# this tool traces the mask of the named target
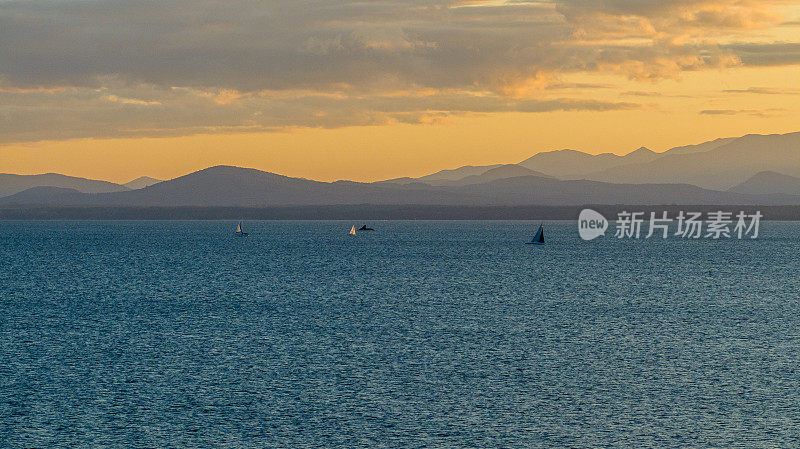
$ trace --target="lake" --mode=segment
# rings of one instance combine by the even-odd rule
[[[614,239],[612,233],[588,243],[578,238],[576,222],[545,222],[546,246],[527,245],[539,222],[407,221],[369,222],[376,231],[346,235],[354,221],[245,221],[248,238],[234,236],[235,221],[1,221],[0,232],[0,447],[345,447],[349,448],[722,447],[792,447],[800,440],[800,222],[765,222],[757,240]]]

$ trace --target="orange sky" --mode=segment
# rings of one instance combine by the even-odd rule
[[[742,22],[738,11],[750,2],[697,2],[724,20],[715,34],[696,31],[709,25],[681,22],[685,30],[670,36],[664,29],[676,26],[670,15],[688,13],[657,9],[638,12],[645,24],[614,23],[619,29],[599,31],[565,5],[555,7],[565,22],[574,21],[564,58],[594,58],[593,53],[581,53],[584,46],[594,46],[608,53],[624,44],[627,53],[620,61],[596,62],[580,70],[558,68],[544,55],[531,59],[543,67],[523,76],[527,67],[470,67],[475,77],[453,82],[431,68],[426,72],[409,71],[410,82],[364,80],[362,84],[325,86],[325,79],[308,81],[312,87],[233,86],[239,73],[231,73],[231,89],[223,79],[217,88],[160,87],[157,81],[120,82],[115,76],[92,87],[46,79],[29,86],[13,79],[13,73],[0,77],[0,118],[9,120],[0,130],[0,172],[27,174],[51,172],[122,182],[144,175],[167,179],[216,164],[246,166],[289,175],[324,180],[347,179],[369,181],[404,176],[416,176],[468,164],[515,163],[540,151],[565,148],[623,154],[644,145],[658,152],[675,146],[750,133],[782,133],[800,131],[800,64],[768,47],[800,42],[799,10],[786,2],[773,2],[775,7],[753,6],[746,17],[763,22]],[[410,33],[404,29],[401,42],[391,32],[362,30],[380,51],[402,52]],[[710,58],[702,61],[685,52],[709,39],[725,56],[718,65]],[[391,67],[375,67],[404,77],[401,57]],[[747,45],[762,45],[763,58]],[[489,3],[483,7],[507,7],[503,1]],[[602,11],[591,17],[608,19],[608,12]],[[554,49],[564,47],[564,42],[551,42]],[[29,117],[46,117],[31,125]],[[568,106],[577,102],[589,102],[589,106]],[[656,49],[670,54],[653,56]],[[450,68],[454,79],[462,75]],[[435,44],[445,46],[446,37]],[[273,83],[292,82],[276,78]]]

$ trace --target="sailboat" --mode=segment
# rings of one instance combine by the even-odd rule
[[[541,223],[540,226],[537,232],[533,238],[532,241],[525,243],[527,244],[540,245],[544,245],[546,244],[544,239],[543,230],[543,226]]]
[[[242,223],[240,220],[237,226],[236,234],[242,236],[249,236],[250,234],[243,231]]]
[[[351,228],[350,232],[349,230],[349,235],[354,235],[352,236],[356,235],[356,230],[354,224]]]

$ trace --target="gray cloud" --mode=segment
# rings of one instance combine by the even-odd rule
[[[413,123],[427,123],[460,114],[503,112],[600,111],[631,109],[639,107],[635,103],[586,100],[563,98],[548,100],[516,99],[490,95],[482,96],[455,93],[420,96],[387,96],[343,97],[313,93],[303,94],[260,93],[237,98],[232,102],[225,92],[209,92],[186,88],[162,88],[132,86],[109,89],[72,88],[54,91],[20,92],[0,91],[0,143],[49,139],[55,140],[84,137],[146,136],[172,136],[207,132],[270,131],[291,127],[337,128],[345,126],[385,124],[394,122]]]
[[[615,86],[607,84],[587,83],[556,83],[556,84],[547,85],[546,89],[553,90],[585,89],[607,89],[612,88]]]
[[[98,86],[98,77],[113,75],[126,82],[169,86],[222,87],[245,91],[306,88],[323,89],[345,86],[382,90],[408,86],[442,87],[473,87],[476,83],[488,87],[534,75],[537,71],[558,65],[543,43],[568,37],[569,29],[553,21],[551,8],[512,6],[487,15],[484,8],[446,8],[449,2],[428,2],[232,1],[223,3],[207,0],[64,2],[30,1],[7,2],[0,13],[0,71],[8,84],[23,86],[55,85]]]
[[[423,121],[453,114],[472,112],[620,109],[636,105],[550,97],[561,89],[601,89],[609,86],[563,82],[563,74],[600,71],[618,73],[634,79],[651,80],[676,77],[680,72],[742,63],[756,65],[800,63],[799,44],[743,44],[719,46],[703,39],[681,44],[680,36],[756,26],[770,19],[767,2],[732,0],[594,0],[516,1],[493,6],[446,0],[388,0],[368,1],[314,0],[71,0],[3,0],[0,17],[0,141],[96,136],[177,134],[219,129],[272,129],[290,126],[330,127],[402,121]],[[646,39],[648,44],[627,42],[631,37]]]
[[[785,109],[777,108],[773,108],[769,109],[726,109],[704,110],[700,111],[700,115],[737,115],[744,114],[764,118],[773,117],[786,110]]]
[[[721,47],[738,55],[743,64],[751,66],[771,66],[794,65],[800,64],[800,42],[794,43],[777,42],[765,44],[759,43],[742,43],[726,45]]]
[[[703,5],[710,2],[679,0],[659,1],[565,0],[554,2],[519,2],[494,7],[457,7],[454,1],[343,1],[167,0],[163,1],[111,0],[90,1],[16,0],[4,2],[0,14],[0,73],[7,84],[18,86],[98,86],[100,77],[113,76],[131,83],[170,86],[219,87],[248,91],[267,89],[328,88],[345,85],[367,90],[414,86],[438,88],[483,88],[497,91],[543,72],[597,69],[601,65],[638,61],[644,64],[673,57],[679,70],[713,64],[723,51],[713,45],[676,45],[663,39],[648,47],[616,45],[569,46],[579,32],[593,26],[592,38],[602,39],[619,34],[648,37],[671,31],[657,28],[663,14],[672,14],[675,8]],[[747,57],[758,49],[741,48]],[[650,77],[661,77],[664,70],[656,69]],[[603,20],[591,16],[603,13]]]
[[[627,91],[622,93],[621,95],[629,96],[650,97],[660,97],[664,95],[659,92],[643,91]]]
[[[794,88],[788,88],[782,89],[778,88],[758,87],[752,87],[745,89],[728,89],[721,91],[724,93],[741,93],[748,94],[771,95],[800,95],[800,89]]]

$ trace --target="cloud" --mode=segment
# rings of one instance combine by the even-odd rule
[[[609,84],[589,83],[574,83],[560,82],[562,83],[552,84],[548,85],[546,88],[550,90],[558,90],[581,89],[609,89],[615,87]]]
[[[800,64],[800,42],[796,43],[777,42],[775,43],[738,43],[725,45],[721,47],[736,54],[737,54],[743,64],[750,66],[774,66],[795,65]]]
[[[132,98],[122,98],[115,95],[108,95],[102,98],[111,102],[126,104],[130,104],[142,106],[152,106],[162,104],[158,101],[151,101],[143,100]]]
[[[724,93],[742,93],[749,94],[772,95],[800,95],[800,89],[792,88],[786,88],[782,89],[778,88],[758,87],[752,87],[745,89],[729,89],[721,91]]]
[[[679,42],[687,36],[701,37],[718,31],[748,29],[768,22],[768,2],[737,0],[699,1],[565,0],[553,2],[473,2],[469,8],[456,2],[428,0],[367,2],[319,0],[280,1],[231,0],[223,3],[209,0],[169,0],[159,1],[111,0],[55,2],[48,0],[14,0],[4,2],[0,15],[0,71],[6,83],[18,86],[99,86],[103,77],[112,76],[129,83],[168,86],[215,87],[246,91],[269,89],[327,89],[345,86],[363,90],[421,86],[435,88],[482,88],[502,93],[556,73],[604,69],[627,71],[636,79],[670,77],[681,71],[737,63],[736,52],[704,41]],[[748,22],[724,18],[740,14],[748,16]],[[631,38],[645,39],[632,45]]]
[[[114,87],[117,94],[109,94],[108,89],[78,88],[35,93],[0,91],[0,143],[40,140],[55,140],[86,137],[163,136],[221,132],[266,132],[295,127],[333,128],[348,126],[375,125],[394,123],[434,123],[452,116],[501,112],[604,111],[633,109],[639,107],[637,103],[560,98],[546,100],[524,99],[453,92],[418,95],[402,94],[356,97],[309,92],[267,91],[246,94],[181,88],[159,88],[151,86]]]
[[[564,81],[572,74],[610,73],[645,82],[679,78],[683,72],[746,65],[800,64],[800,43],[753,44],[746,41],[748,31],[782,23],[772,7],[782,0],[519,0],[503,1],[401,0],[361,1],[323,0],[159,0],[5,0],[0,9],[0,118],[0,141],[68,136],[178,133],[209,129],[242,129],[387,123],[396,120],[425,122],[437,117],[470,112],[564,110],[604,110],[635,106],[593,100],[560,98],[571,89],[604,89],[605,85]],[[742,37],[742,43],[719,45],[719,37]],[[391,102],[397,110],[385,110]]]
[[[766,118],[773,117],[780,114],[777,114],[786,110],[785,109],[777,108],[771,109],[740,109],[736,110],[732,109],[726,109],[704,110],[700,111],[700,115],[739,115],[743,114],[757,117]]]
[[[622,92],[622,94],[620,95],[629,96],[652,97],[659,97],[663,96],[663,94],[659,92],[643,91],[625,91],[627,92]]]

